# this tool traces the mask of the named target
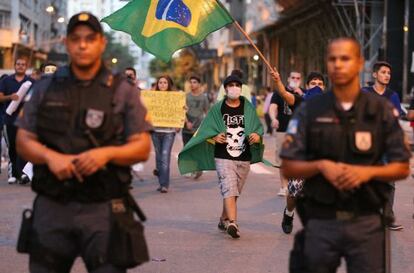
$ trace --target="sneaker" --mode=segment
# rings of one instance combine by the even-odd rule
[[[168,188],[164,187],[161,187],[160,190],[161,193],[167,193],[168,192]]]
[[[292,232],[293,226],[293,216],[288,216],[286,213],[286,207],[283,214],[283,219],[281,224],[283,232],[286,234],[290,234]]]
[[[29,184],[31,181],[29,177],[25,174],[24,173],[21,177],[20,181],[19,179],[19,184],[24,185]]]
[[[237,224],[233,222],[230,222],[227,227],[227,232],[231,237],[237,239],[235,238],[240,238],[240,232]]]
[[[198,171],[194,173],[194,175],[193,179],[195,180],[201,177],[203,173],[202,171]]]
[[[218,225],[218,229],[224,232],[225,231],[227,230],[228,223],[228,219],[224,219],[220,218]]]
[[[17,179],[14,177],[9,177],[8,180],[8,184],[16,184],[17,183]]]
[[[287,194],[287,190],[288,192],[287,188],[280,188],[279,193],[278,191],[278,196],[286,196]]]
[[[160,191],[161,191],[162,187],[160,186],[155,190]]]
[[[404,227],[403,226],[399,224],[392,223],[388,225],[388,229],[391,230],[395,231],[402,230]]]

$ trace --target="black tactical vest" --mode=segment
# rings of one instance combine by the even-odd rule
[[[115,114],[113,110],[114,100],[114,94],[120,80],[117,76],[113,77],[111,73],[104,68],[102,68],[95,79],[87,84],[87,88],[82,85],[86,84],[76,80],[71,74],[69,68],[65,67],[57,71],[51,80],[39,107],[37,117],[37,134],[40,142],[55,151],[66,154],[78,154],[96,147],[123,145],[125,141],[123,134],[124,130],[123,117],[119,114]],[[107,164],[106,168],[86,178],[82,184],[75,179],[60,181],[51,173],[46,165],[35,165],[32,187],[35,192],[42,194],[61,201],[100,202],[125,196],[131,181],[130,168]]]
[[[315,98],[307,102],[306,109],[308,125],[306,129],[307,137],[306,149],[310,160],[328,159],[333,161],[359,165],[384,165],[385,139],[382,124],[384,123],[385,111],[384,103],[381,99],[362,91],[352,110],[345,112],[338,109],[333,92]],[[372,181],[355,190],[343,192],[336,189],[320,174],[306,180],[304,191],[307,200],[317,207],[358,212],[375,212],[382,208],[386,200],[390,187],[387,183]]]

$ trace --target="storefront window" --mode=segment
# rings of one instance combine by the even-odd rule
[[[9,28],[10,26],[10,12],[6,11],[4,11],[0,10],[0,28]]]

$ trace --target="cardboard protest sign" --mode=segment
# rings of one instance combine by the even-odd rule
[[[159,91],[145,90],[141,92],[141,98],[148,111],[152,125],[156,127],[184,128],[183,127],[185,119],[185,110],[186,96],[184,92],[178,91]]]

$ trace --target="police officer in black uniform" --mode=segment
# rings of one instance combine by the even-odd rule
[[[296,242],[291,257],[291,272],[336,272],[342,258],[346,259],[348,273],[371,273],[384,272],[384,225],[381,213],[390,189],[388,182],[406,178],[409,173],[409,162],[410,154],[403,140],[403,133],[390,103],[382,98],[360,91],[360,82],[359,75],[364,63],[359,43],[351,38],[338,38],[329,43],[327,54],[328,73],[333,86],[332,91],[312,99],[301,105],[290,122],[282,153],[284,174],[290,178],[305,178],[304,189],[304,197],[298,205],[304,224],[304,231],[296,239],[305,239],[300,243]],[[296,259],[300,249],[301,260]],[[303,261],[302,267],[298,266]]]
[[[70,66],[58,69],[53,76],[45,77],[33,87],[32,95],[17,123],[19,129],[17,139],[18,152],[25,158],[34,164],[34,173],[32,188],[37,194],[34,204],[29,248],[30,258],[30,272],[57,272],[62,273],[69,272],[77,256],[81,256],[89,272],[108,272],[119,273],[126,272],[125,267],[112,263],[108,253],[114,206],[113,200],[121,200],[117,207],[118,211],[128,210],[126,199],[131,181],[129,166],[137,162],[147,160],[150,150],[150,137],[148,132],[152,126],[145,121],[146,110],[140,102],[136,87],[125,78],[115,76],[105,67],[101,58],[106,46],[106,41],[100,24],[96,17],[88,13],[81,13],[72,17],[68,24],[65,43],[71,60]]]

